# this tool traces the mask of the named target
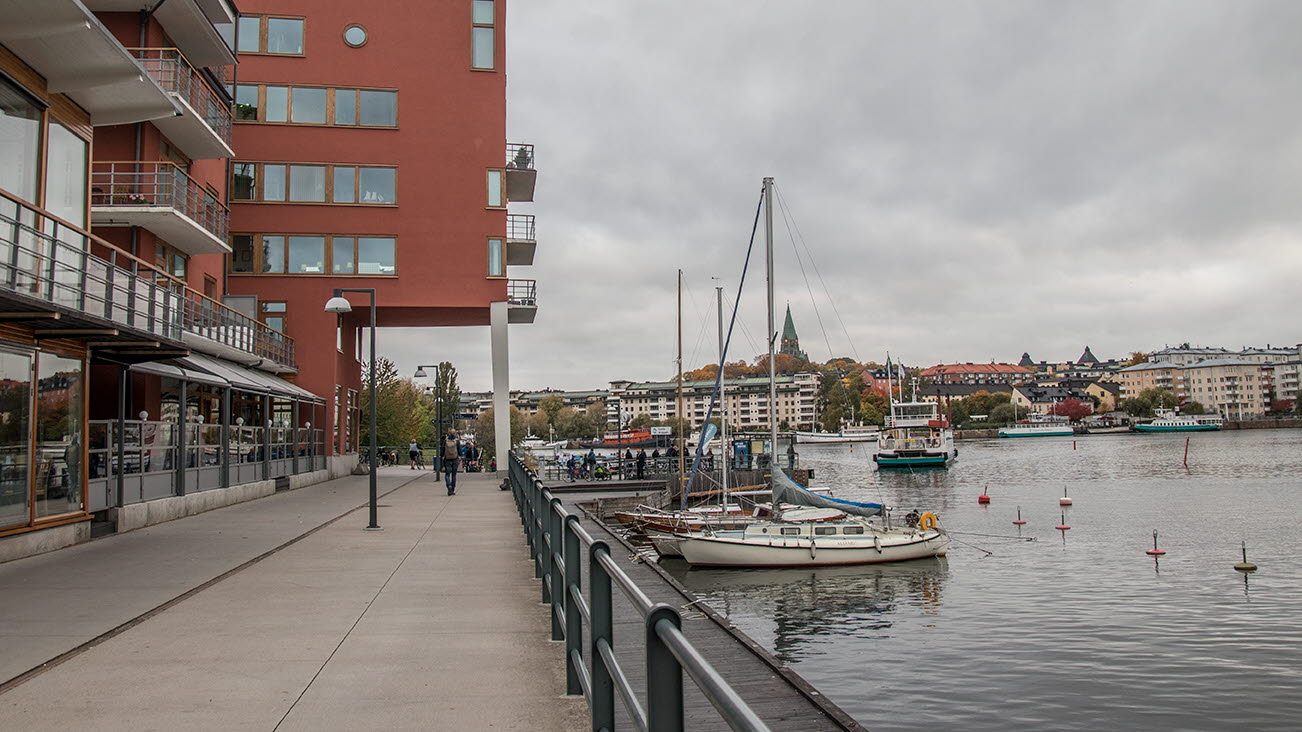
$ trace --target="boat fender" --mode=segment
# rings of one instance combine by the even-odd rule
[[[882,549],[881,539],[880,535],[874,535],[874,546],[877,552],[881,554],[883,550]]]
[[[936,516],[933,512],[928,511],[923,513],[919,518],[918,526],[923,531],[927,531],[935,528],[938,524],[938,520]]]
[[[810,553],[811,559],[816,559],[816,545],[815,540],[811,538],[810,548]]]

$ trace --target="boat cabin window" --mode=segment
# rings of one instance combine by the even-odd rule
[[[833,535],[837,533],[836,527],[815,527],[814,532],[818,535]]]
[[[781,528],[782,535],[799,535],[801,529],[797,528]]]
[[[864,527],[860,526],[844,526],[843,529],[843,533],[848,535],[853,534],[864,534]]]

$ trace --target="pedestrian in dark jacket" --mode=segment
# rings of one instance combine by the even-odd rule
[[[637,478],[640,480],[644,478],[645,467],[647,458],[647,455],[644,449],[639,451],[636,460],[636,468]]]
[[[443,453],[443,468],[445,485],[449,496],[455,495],[456,483],[456,475],[459,457],[459,446],[455,431],[450,429],[445,442]]]

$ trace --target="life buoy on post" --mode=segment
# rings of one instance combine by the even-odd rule
[[[929,511],[923,513],[919,518],[918,526],[923,531],[933,530],[938,524],[938,520],[935,514]]]

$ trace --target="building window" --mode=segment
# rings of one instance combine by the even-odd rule
[[[350,275],[390,276],[396,274],[396,238],[386,236],[298,234],[232,234],[231,239],[232,253],[230,267],[231,274]]]
[[[472,68],[479,70],[493,70],[495,66],[495,4],[493,0],[472,0]]]
[[[43,109],[25,91],[0,76],[0,140],[4,141],[5,165],[0,166],[0,187],[26,201],[35,204],[38,199],[40,177],[41,137],[43,121]]]
[[[500,169],[489,169],[487,172],[487,208],[501,208],[505,206],[505,180],[504,171]]]
[[[304,18],[247,15],[239,18],[237,52],[244,54],[262,54],[304,56]]]
[[[499,238],[488,238],[488,277],[501,277],[505,276],[505,270],[503,246],[503,239]]]
[[[264,301],[259,303],[260,317],[261,321],[266,325],[282,333],[286,333],[285,326],[286,322],[287,302],[268,302]]]
[[[353,24],[346,27],[343,34],[343,37],[346,44],[352,47],[362,47],[367,41],[368,35],[366,29],[362,26],[358,24]]]
[[[392,206],[396,204],[396,168],[347,165],[311,165],[268,163],[238,162],[233,165],[232,200],[255,202],[336,203]]]
[[[89,144],[60,123],[51,120],[48,129],[49,138],[45,169],[46,179],[45,208],[51,213],[85,229],[87,215],[86,198],[87,164]]]
[[[286,86],[258,84],[239,84],[229,88],[236,102],[235,121],[249,123],[378,127],[397,127],[397,92],[392,90],[303,86]]]
[[[157,241],[155,247],[155,265],[160,269],[180,279],[186,278],[188,256],[162,241]]]

